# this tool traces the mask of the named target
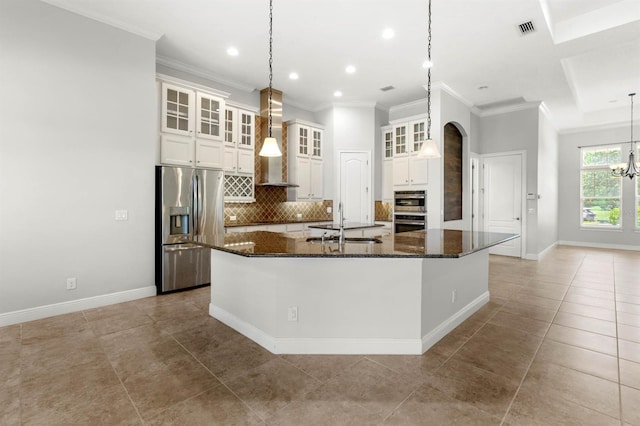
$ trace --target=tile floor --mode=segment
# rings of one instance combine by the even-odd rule
[[[367,424],[610,425],[640,425],[640,253],[635,252],[559,247],[540,262],[493,256],[490,262],[490,302],[422,356],[276,356],[207,315],[208,288],[151,298],[0,328],[0,425],[155,425],[274,424],[308,425]]]

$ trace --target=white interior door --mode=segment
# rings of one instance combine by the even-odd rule
[[[370,192],[371,175],[370,171],[369,152],[340,152],[340,196],[339,200],[343,205],[345,221],[352,223],[372,223],[372,204]]]
[[[484,217],[485,231],[489,232],[512,233],[522,235],[522,154],[509,154],[508,155],[488,156],[483,159],[484,207]],[[521,237],[490,248],[490,253],[510,256],[521,257]]]

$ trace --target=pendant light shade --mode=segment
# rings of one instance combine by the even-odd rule
[[[431,10],[431,0],[428,0],[428,59],[427,63],[429,64],[428,68],[427,101],[427,139],[423,143],[417,157],[426,158],[440,158],[441,156],[437,144],[431,137],[431,70],[432,66],[431,53],[431,41],[432,37],[431,32],[431,23],[432,19]]]
[[[425,158],[440,158],[441,155],[435,141],[431,139],[426,139],[428,140],[423,141],[420,151],[418,153],[418,157]]]
[[[280,149],[276,139],[272,137],[267,137],[264,141],[263,145],[259,153],[259,156],[266,157],[279,157],[283,155]]]
[[[269,5],[269,89],[268,112],[268,136],[264,140],[263,145],[259,153],[259,156],[268,157],[282,157],[282,152],[279,147],[277,141],[272,135],[272,91],[273,69],[273,22],[273,1],[270,0]]]

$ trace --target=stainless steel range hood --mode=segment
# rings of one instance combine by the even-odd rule
[[[277,140],[283,154],[281,157],[260,157],[261,173],[255,186],[289,187],[297,187],[300,185],[292,184],[287,182],[286,170],[283,166],[287,159],[287,151],[286,142],[283,138],[282,115],[283,107],[282,96],[282,92],[272,88],[272,136]],[[260,116],[263,118],[261,128],[262,139],[268,135],[269,121],[269,89],[266,88],[260,91]],[[262,141],[256,141],[257,153],[262,144]]]

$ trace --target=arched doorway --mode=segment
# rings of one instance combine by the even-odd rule
[[[444,127],[444,149],[443,162],[444,166],[443,177],[443,200],[444,204],[443,209],[443,218],[444,222],[453,221],[458,221],[463,219],[463,136],[456,126],[452,123],[447,123]]]

